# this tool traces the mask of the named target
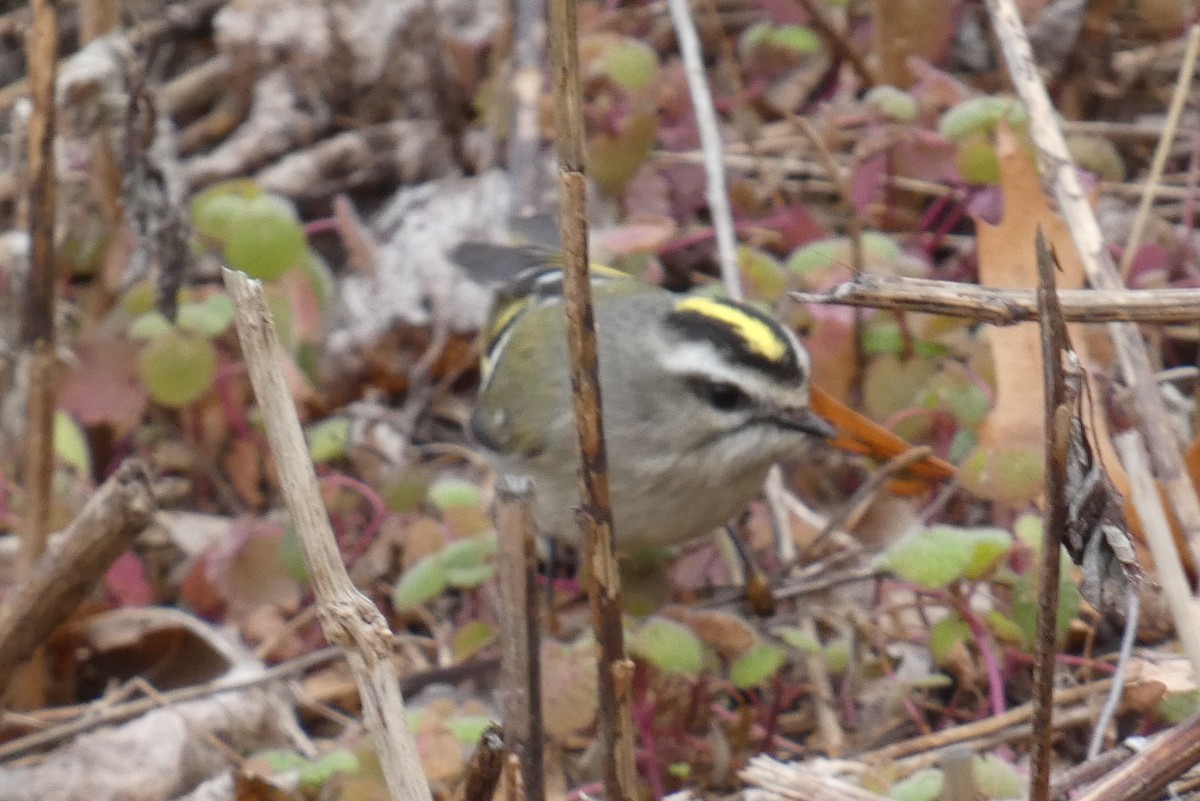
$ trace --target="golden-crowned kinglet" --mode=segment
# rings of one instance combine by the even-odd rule
[[[621,553],[674,544],[709,533],[735,515],[758,493],[773,462],[802,454],[814,437],[831,437],[833,430],[809,409],[809,357],[795,336],[772,318],[751,306],[713,297],[674,294],[610,270],[593,268],[592,288],[597,333],[603,417],[616,544]],[[520,281],[521,298],[503,293],[484,334],[482,381],[470,428],[500,473],[528,476],[534,484],[537,521],[542,532],[579,546],[581,536],[573,515],[578,504],[578,449],[568,375],[568,355],[560,271],[548,267]]]

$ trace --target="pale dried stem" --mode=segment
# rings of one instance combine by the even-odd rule
[[[729,297],[738,300],[743,298],[737,252],[737,244],[726,184],[721,141],[716,113],[704,68],[700,42],[687,0],[667,0],[679,45],[704,157],[703,161],[706,174],[706,196],[716,238],[718,262],[724,288]]]
[[[1034,290],[983,287],[965,283],[863,274],[852,281],[835,286],[824,292],[790,293],[797,302],[845,305],[961,317],[1001,327],[1037,319],[1036,298]],[[1068,322],[1101,323],[1122,322],[1193,325],[1200,311],[1200,289],[1116,290],[1060,290],[1058,294],[1064,317]]]
[[[395,801],[431,801],[431,795],[405,715],[404,705],[392,662],[392,638],[386,622],[376,606],[355,588],[341,559],[322,500],[314,469],[281,365],[289,357],[280,345],[261,285],[238,271],[223,269],[224,282],[235,307],[235,319],[242,350],[290,516],[295,527],[318,606],[322,627],[328,641],[344,649],[361,696],[366,726],[373,736],[388,789]]]

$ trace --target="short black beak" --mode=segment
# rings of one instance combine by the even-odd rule
[[[831,425],[808,407],[793,409],[779,409],[772,415],[772,419],[782,427],[798,431],[822,439],[831,439],[836,437],[837,433]]]

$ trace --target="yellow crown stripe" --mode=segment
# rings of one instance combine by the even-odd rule
[[[692,312],[713,318],[729,326],[746,344],[750,350],[771,361],[779,361],[785,357],[788,352],[788,345],[769,324],[755,316],[737,307],[716,299],[700,296],[691,296],[683,299],[676,304],[676,310],[682,312]]]

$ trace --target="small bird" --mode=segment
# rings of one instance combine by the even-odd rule
[[[605,268],[592,268],[592,282],[604,427],[617,551],[624,554],[681,543],[714,532],[759,493],[769,467],[777,461],[803,456],[814,440],[831,437],[834,430],[809,408],[809,357],[795,335],[769,315],[747,304],[699,294],[676,294]],[[561,300],[561,270],[544,262],[500,295],[484,334],[481,388],[469,428],[499,472],[528,477],[535,487],[535,514],[541,533],[578,547],[583,543],[573,512],[579,506],[578,449],[569,382],[565,312]]]

